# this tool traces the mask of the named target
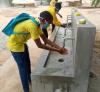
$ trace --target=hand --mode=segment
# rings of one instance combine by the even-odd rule
[[[60,48],[58,52],[63,55],[68,54],[68,50],[65,48]]]
[[[64,23],[60,26],[63,27],[65,28],[67,25],[67,23]]]
[[[71,27],[72,25],[72,23],[70,22],[68,22],[68,26]]]

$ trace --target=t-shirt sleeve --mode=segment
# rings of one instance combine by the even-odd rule
[[[30,23],[29,27],[28,25],[28,30],[30,33],[33,40],[38,39],[41,34],[43,34],[42,29],[41,31],[40,27],[36,26],[34,23]]]

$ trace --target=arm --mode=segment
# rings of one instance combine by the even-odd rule
[[[49,46],[42,43],[41,42],[39,37],[38,39],[34,40],[36,44],[38,47],[39,48],[40,48],[53,51],[59,52],[59,49],[52,47]]]
[[[47,44],[53,47],[60,49],[61,47],[54,43],[46,37],[43,35],[41,35],[42,40]]]
[[[59,50],[57,51],[61,54],[67,54],[68,52],[68,50],[59,46],[45,37],[45,35],[41,35],[42,40],[49,45],[51,45],[49,46],[57,49]]]
[[[60,13],[56,13],[61,17],[62,19],[62,15]]]

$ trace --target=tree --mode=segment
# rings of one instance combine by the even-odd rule
[[[82,4],[82,0],[80,0],[81,5]]]
[[[100,0],[92,0],[91,6],[92,5],[93,7],[97,7],[100,3]]]
[[[51,0],[45,0],[50,3]]]
[[[82,0],[80,0],[80,5],[82,5]]]

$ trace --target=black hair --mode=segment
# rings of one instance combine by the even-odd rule
[[[40,13],[40,17],[42,17],[44,19],[53,20],[53,16],[47,11],[44,11]]]
[[[61,7],[62,2],[59,2],[55,3],[55,6],[56,10],[60,10],[62,6]]]

